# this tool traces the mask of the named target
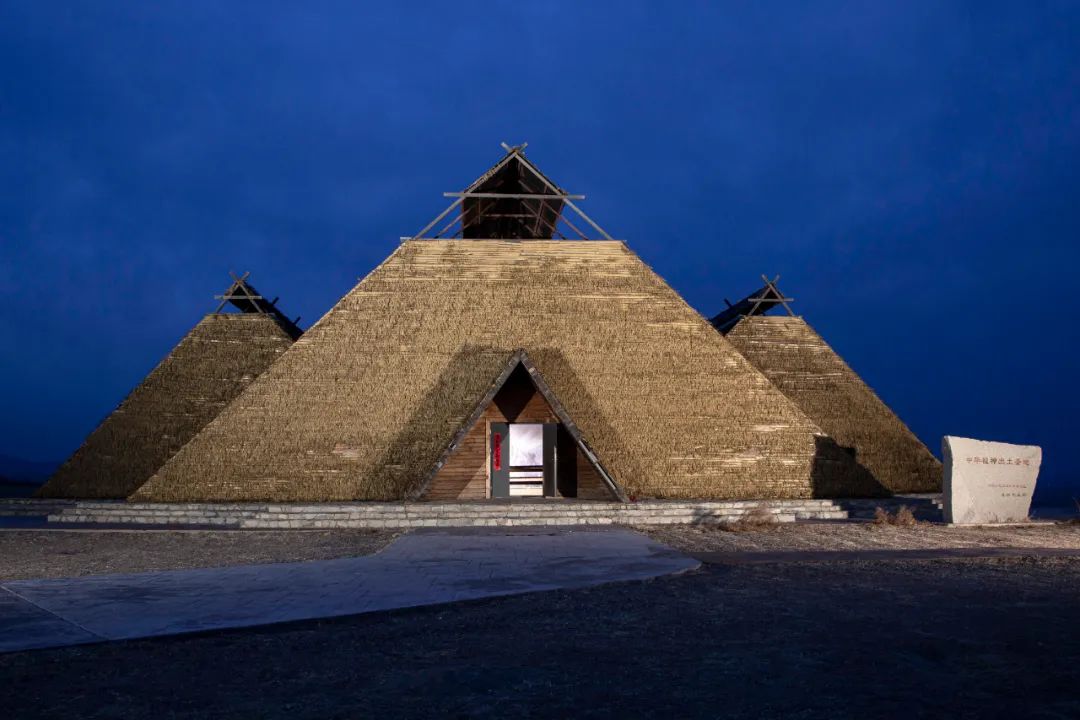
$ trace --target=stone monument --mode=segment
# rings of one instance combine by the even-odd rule
[[[945,435],[943,442],[944,477],[943,488],[944,521],[957,524],[985,524],[1022,522],[1028,518],[1034,488],[1041,463],[1041,447],[984,441]]]

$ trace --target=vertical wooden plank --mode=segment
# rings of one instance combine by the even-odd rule
[[[556,469],[557,442],[559,423],[549,423],[543,424],[543,493],[545,497],[553,497],[557,496],[556,483],[557,467]]]
[[[509,447],[510,441],[508,429],[510,424],[503,422],[494,422],[490,424],[489,459],[489,474],[491,481],[491,498],[510,498],[509,475]]]
[[[557,433],[556,481],[558,494],[562,497],[571,498],[578,498],[578,484],[577,459],[579,452],[573,436],[559,423]]]

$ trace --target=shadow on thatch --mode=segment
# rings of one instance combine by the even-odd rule
[[[582,433],[617,487],[625,494],[633,494],[633,488],[628,487],[623,478],[643,478],[643,471],[637,464],[632,454],[628,452],[603,454],[600,445],[604,448],[625,448],[623,440],[607,420],[593,397],[583,385],[562,351],[552,348],[540,348],[534,353],[530,353],[537,365],[548,379],[556,396],[563,399],[564,405],[572,404],[574,408],[589,408],[587,429],[580,427],[580,412],[575,415]],[[557,385],[551,378],[557,378]]]
[[[491,382],[507,362],[512,350],[472,345],[466,345],[448,360],[444,369],[419,403],[399,434],[392,441],[384,454],[375,461],[371,471],[373,478],[379,479],[370,486],[385,489],[386,499],[414,496],[427,474],[416,474],[414,468],[421,467],[427,469],[433,467],[475,406],[477,401],[489,388]]]
[[[870,471],[859,462],[856,449],[839,445],[833,438],[826,436],[815,436],[815,454],[811,471],[811,481],[813,498],[859,497],[887,497],[892,495],[891,491],[878,481]]]
[[[892,492],[937,492],[941,490],[942,464],[926,446],[802,317],[758,316],[742,318],[724,337],[783,392],[825,433],[836,440],[842,448],[858,448],[858,464],[873,471],[873,477]],[[853,489],[840,490],[839,496],[854,496]]]

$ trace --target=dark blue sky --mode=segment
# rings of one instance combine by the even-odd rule
[[[61,460],[211,306],[231,270],[251,270],[255,284],[308,326],[399,243],[444,208],[443,191],[460,189],[502,155],[498,143],[529,141],[529,157],[565,188],[589,195],[582,208],[635,250],[704,315],[757,287],[759,273],[780,273],[799,310],[934,450],[945,433],[1044,445],[1044,481],[1077,486],[1074,420],[1080,400],[1074,376],[1080,336],[1073,320],[1080,242],[1080,4],[1027,2],[455,3],[46,3],[5,1],[0,14],[0,454]]]

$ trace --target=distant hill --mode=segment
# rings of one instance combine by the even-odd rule
[[[1080,486],[1068,487],[1062,485],[1044,484],[1040,486],[1037,482],[1032,505],[1039,506],[1074,507],[1080,497]]]
[[[35,483],[21,482],[6,482],[0,479],[0,498],[12,498],[31,497],[39,485]]]
[[[9,484],[15,483],[32,484],[40,484],[46,481],[61,463],[53,461],[42,461],[28,460],[7,455],[0,454],[0,481]]]

